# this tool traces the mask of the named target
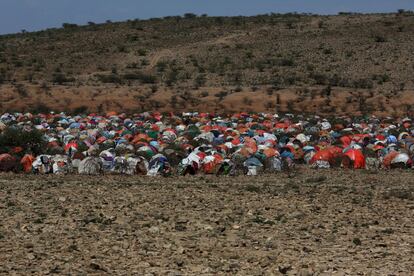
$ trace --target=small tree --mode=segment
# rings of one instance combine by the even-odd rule
[[[28,131],[19,128],[13,127],[7,127],[0,135],[0,153],[8,152],[15,147],[22,147],[25,151],[21,153],[28,152],[32,152],[37,155],[42,153],[42,152],[45,147],[45,142],[43,139],[43,134],[39,130],[35,129]]]
[[[194,82],[194,86],[197,88],[204,86],[206,82],[206,78],[205,78],[204,74],[200,74],[195,78]]]
[[[185,13],[184,16],[184,18],[188,19],[192,19],[197,17],[197,15],[192,13]]]
[[[73,29],[78,27],[78,26],[77,24],[67,23],[63,23],[62,26],[64,29]]]

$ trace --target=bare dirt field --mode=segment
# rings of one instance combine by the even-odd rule
[[[209,176],[170,178],[158,178],[111,176],[94,177],[74,176],[44,176],[0,174],[0,274],[9,275],[47,274],[86,275],[92,274],[133,275],[210,275],[214,274],[265,275],[412,275],[414,271],[414,179],[412,171],[371,172],[363,171],[316,171],[300,168],[290,176],[285,174],[230,178]]]

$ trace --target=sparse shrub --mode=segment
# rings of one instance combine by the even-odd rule
[[[127,69],[137,69],[139,66],[140,65],[136,62],[131,62],[133,63],[129,63],[124,67]],[[101,67],[97,69],[100,71],[104,71],[105,70]]]
[[[166,70],[168,63],[165,61],[158,61],[156,65],[158,73],[159,72],[164,72]]]
[[[15,85],[16,90],[19,95],[19,96],[24,98],[28,97],[28,93],[27,89],[23,84],[19,83]]]
[[[290,29],[295,29],[296,27],[293,21],[287,21],[286,24],[287,28]]]
[[[215,95],[215,96],[219,98],[221,100],[223,100],[228,94],[228,92],[226,91],[222,91],[218,93]]]
[[[327,55],[331,55],[333,52],[334,51],[330,48],[327,48],[323,50],[323,54]]]
[[[62,85],[63,83],[75,81],[74,80],[73,78],[68,78],[64,73],[60,72],[54,72],[52,76],[52,82],[57,84]]]
[[[78,26],[77,24],[67,23],[63,23],[62,26],[64,29],[74,29],[78,27]]]
[[[244,104],[249,106],[252,105],[253,101],[247,97],[243,97],[243,102]]]
[[[248,59],[252,59],[254,56],[253,52],[250,50],[246,52],[246,58]]]
[[[378,35],[376,35],[375,38],[375,42],[379,43],[383,43],[388,41],[387,40],[384,36]]]
[[[373,88],[373,84],[372,80],[368,79],[358,79],[360,80],[355,80],[353,83],[354,88],[369,89]]]
[[[275,107],[275,103],[271,101],[269,101],[264,104],[265,108],[271,110],[269,109],[274,109]]]
[[[277,94],[276,97],[276,104],[279,105],[281,104],[281,101],[280,94]]]
[[[146,59],[141,60],[141,66],[145,66],[149,65],[149,63],[148,59],[144,58]]]
[[[25,80],[31,83],[32,81],[33,83],[33,80],[34,74],[30,72],[25,75]]]
[[[209,96],[209,92],[207,91],[202,91],[200,95],[200,97],[204,98],[205,97]]]
[[[313,72],[315,68],[316,67],[312,64],[307,64],[306,66],[306,70],[310,72]]]
[[[50,107],[43,103],[38,102],[35,106],[30,109],[30,112],[36,114],[40,113],[47,114],[45,113],[50,113],[51,110]]]
[[[23,66],[23,62],[20,60],[15,60],[13,64],[14,64],[14,66],[18,68]]]
[[[372,80],[378,81],[377,82],[378,84],[382,84],[386,82],[390,81],[390,78],[388,74],[386,73],[385,73],[381,75],[374,75],[372,76]]]
[[[293,113],[294,111],[294,102],[292,100],[288,100],[290,101],[287,101],[287,110],[288,112]]]
[[[336,74],[335,74],[329,78],[328,82],[330,86],[340,86],[339,83],[341,82],[341,78]]]
[[[292,67],[290,66],[295,66],[295,64],[294,60],[290,57],[286,58],[283,58],[278,61],[278,65],[283,66]]]
[[[214,20],[217,25],[223,25],[224,23],[224,18],[222,17],[215,17]]]
[[[139,36],[135,35],[127,35],[127,41],[130,42],[134,42],[139,41]]]
[[[141,72],[135,72],[133,73],[127,73],[122,75],[122,79],[129,80],[139,80],[141,83],[146,84],[152,84],[157,82],[157,78],[155,76]]]
[[[326,85],[328,81],[328,77],[324,74],[320,73],[313,73],[309,76],[313,79],[314,79],[317,85]]]
[[[244,89],[240,86],[237,86],[234,90],[234,92],[242,92],[243,90]]]
[[[178,102],[177,97],[176,95],[172,95],[170,101],[170,103],[171,107],[176,108],[177,102]]]
[[[161,102],[160,101],[151,99],[149,102],[149,103],[152,108],[156,108],[157,109],[161,108],[165,106],[166,105]]]
[[[357,246],[363,245],[362,244],[362,243],[360,239],[359,238],[355,238],[351,241]]]
[[[47,82],[44,81],[40,86],[41,89],[45,91],[49,91],[50,89],[50,87]]]
[[[330,85],[327,86],[327,87],[323,89],[321,94],[326,96],[329,97],[331,96],[331,92],[332,90]]]
[[[287,76],[285,79],[285,83],[288,85],[294,85],[296,83],[297,79],[297,77],[295,76]]]
[[[151,92],[154,93],[156,93],[158,90],[158,86],[155,84],[151,85],[150,89],[151,87]]]
[[[172,68],[167,74],[165,82],[167,86],[171,86],[175,83],[177,82],[178,78],[178,70],[176,68]]]
[[[0,152],[4,153],[5,152],[9,152],[12,148],[17,147],[21,147],[25,150],[22,154],[27,151],[33,152],[35,154],[41,154],[45,146],[45,142],[43,139],[43,134],[39,130],[35,129],[28,131],[14,127],[7,127],[0,135]]]
[[[102,114],[103,112],[103,104],[102,103],[98,105],[97,110],[99,114]]]
[[[88,107],[84,105],[80,105],[82,106],[77,107],[73,110],[73,114],[77,115],[82,114],[87,114],[88,112]]]
[[[143,49],[138,49],[137,52],[139,56],[146,56],[147,54],[147,50]]]
[[[318,28],[320,29],[324,28],[324,21],[320,20],[318,23]]]
[[[100,82],[105,83],[113,83],[118,84],[122,83],[122,79],[117,74],[113,74],[113,73],[111,74],[97,74],[95,75]]]
[[[196,88],[204,86],[206,82],[206,79],[204,74],[198,74],[194,81],[194,85]]]
[[[197,17],[197,15],[192,13],[185,13],[184,16],[185,19],[192,19]]]
[[[127,50],[125,45],[118,45],[117,48],[118,52],[123,53],[127,53]]]

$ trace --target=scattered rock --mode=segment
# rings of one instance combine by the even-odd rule
[[[30,253],[28,254],[27,255],[27,259],[32,260],[36,259],[36,256],[34,254]]]
[[[278,267],[278,271],[283,274],[286,274],[293,268],[289,265],[283,265],[285,266],[280,266]]]
[[[64,202],[66,201],[66,197],[59,197],[59,201]]]
[[[187,229],[187,227],[185,225],[181,224],[176,224],[174,228],[176,231],[186,231]]]
[[[362,243],[360,239],[359,238],[355,238],[354,237],[353,242],[356,246],[358,246],[362,245]]]
[[[239,225],[233,225],[232,228],[236,230],[238,230],[242,227]]]
[[[153,226],[151,227],[150,227],[148,231],[153,234],[156,234],[160,232],[160,231],[159,227]]]
[[[90,264],[90,268],[94,269],[95,270],[106,272],[107,272],[107,269],[100,265],[94,262],[91,262]]]

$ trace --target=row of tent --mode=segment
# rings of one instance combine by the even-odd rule
[[[150,112],[130,115],[111,112],[104,115],[95,114],[72,116],[62,113],[39,114],[5,113],[0,118],[0,137],[10,129],[17,130],[18,136],[35,131],[41,134],[41,150],[35,154],[33,142],[19,145],[3,145],[0,149],[0,171],[20,171],[28,173],[53,174],[76,173],[94,175],[104,173],[113,173],[131,175],[168,175],[205,174],[228,175],[240,174],[255,175],[264,171],[273,172],[288,170],[299,163],[315,168],[379,169],[408,168],[412,167],[414,154],[414,129],[410,118],[399,119],[370,117],[360,118],[343,117],[327,118],[287,114],[283,115],[262,113],[240,113],[224,116],[207,113],[185,113],[181,114]]]

